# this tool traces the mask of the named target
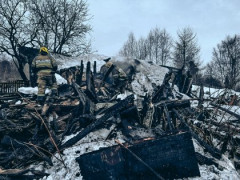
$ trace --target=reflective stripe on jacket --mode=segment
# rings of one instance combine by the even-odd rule
[[[32,67],[35,71],[39,72],[40,71],[51,72],[52,70],[55,71],[57,70],[57,65],[55,59],[48,55],[39,55],[36,57],[35,58],[32,63]]]

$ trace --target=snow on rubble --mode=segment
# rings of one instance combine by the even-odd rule
[[[38,91],[38,87],[21,87],[17,90],[21,93],[26,94],[33,94],[37,95]],[[67,84],[67,80],[63,78],[63,77],[56,73],[55,72],[55,76],[57,83],[57,85],[66,84]],[[51,91],[47,88],[45,92],[47,94],[51,93],[49,92]]]

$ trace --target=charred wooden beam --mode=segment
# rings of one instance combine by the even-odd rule
[[[219,109],[223,110],[224,111],[237,118],[240,120],[240,115],[233,112],[227,109],[222,107],[222,106],[212,103],[209,104],[211,105],[218,108]]]
[[[104,84],[106,80],[114,68],[114,65],[111,65],[110,69],[109,67],[106,73],[104,75],[102,80],[100,84],[100,86],[101,88]]]
[[[186,126],[191,133],[194,138],[209,152],[212,156],[218,159],[220,159],[222,156],[220,151],[216,148],[212,146],[211,146],[208,144],[201,138],[192,130],[191,129],[188,124],[184,121],[182,117],[181,117],[176,109],[172,109],[172,110],[176,115],[177,117],[181,122],[182,123]]]
[[[170,110],[173,108],[186,108],[190,107],[190,100],[164,100],[166,101],[162,101],[153,105],[158,106],[165,106]]]
[[[131,95],[129,96],[123,100],[122,100],[118,103],[111,107],[110,107],[112,110],[101,117],[97,119],[92,123],[80,132],[74,137],[69,140],[61,146],[61,149],[64,149],[71,146],[76,143],[80,140],[97,127],[105,121],[109,119],[110,117],[114,116],[114,115],[119,113],[130,106],[132,106],[134,102],[134,95]]]
[[[77,85],[74,81],[72,84],[74,89],[75,89],[77,93],[81,103],[83,106],[86,102],[86,98],[85,95],[82,91],[79,85]]]

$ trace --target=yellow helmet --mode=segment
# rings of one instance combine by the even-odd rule
[[[40,54],[42,52],[46,52],[48,55],[48,49],[45,47],[41,47],[40,50]]]

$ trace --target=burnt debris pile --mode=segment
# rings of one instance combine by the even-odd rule
[[[57,159],[65,166],[62,156],[64,149],[72,147],[91,132],[101,128],[108,128],[114,124],[114,126],[106,139],[116,139],[115,145],[82,155],[76,159],[80,166],[81,172],[84,179],[95,179],[100,177],[108,179],[144,179],[148,178],[159,179],[169,179],[200,176],[198,164],[214,165],[220,170],[224,169],[215,160],[220,159],[222,154],[227,154],[229,158],[233,160],[237,169],[240,169],[240,139],[238,135],[240,130],[239,115],[230,108],[238,101],[235,95],[227,105],[222,95],[205,99],[202,87],[200,94],[194,97],[191,91],[192,80],[177,76],[182,72],[169,70],[160,86],[155,86],[152,94],[147,93],[142,96],[137,96],[130,87],[136,72],[131,67],[124,85],[118,86],[113,82],[117,81],[112,77],[113,65],[102,74],[96,71],[96,63],[93,64],[93,71],[89,61],[85,69],[82,61],[80,66],[63,69],[57,72],[64,77],[68,83],[58,87],[58,96],[48,97],[43,105],[37,104],[35,95],[26,95],[18,93],[13,96],[0,95],[0,178],[40,178],[47,175],[46,173],[27,168],[35,162],[43,161],[52,166],[51,157],[58,153]],[[193,144],[192,137],[204,148],[206,154],[195,152]],[[115,138],[120,131],[125,143],[119,141]],[[182,87],[182,94],[174,89],[174,83],[178,88]],[[71,138],[65,139],[68,135],[75,134]],[[175,79],[170,83],[174,73]],[[226,107],[222,106],[223,101]],[[184,93],[192,96],[186,96]]]

